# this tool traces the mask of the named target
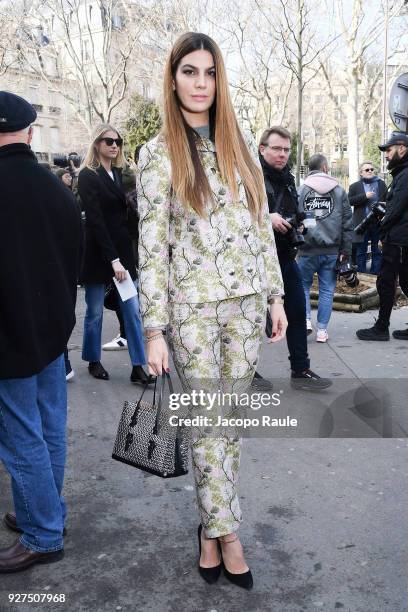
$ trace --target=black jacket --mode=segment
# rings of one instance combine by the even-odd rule
[[[260,160],[263,171],[269,210],[270,213],[278,213],[287,218],[297,216],[298,212],[298,197],[296,189],[295,180],[288,167],[280,171],[276,170],[267,163],[261,154]],[[274,231],[278,257],[282,260],[290,259],[295,257],[297,250],[293,248],[288,240],[287,235]]]
[[[78,189],[86,215],[85,234],[85,251],[81,279],[84,284],[97,283],[109,283],[114,275],[111,263],[114,259],[119,258],[121,263],[129,272],[133,280],[137,277],[131,239],[129,232],[126,199],[122,187],[120,170],[114,168],[115,182],[101,165],[95,172],[85,167],[80,171],[78,179]]]
[[[386,213],[380,225],[380,235],[384,241],[395,245],[408,247],[408,158],[402,163],[394,168],[391,172],[393,179],[387,194],[386,201],[387,205],[386,209]]]
[[[370,199],[366,197],[363,181],[360,180],[350,185],[348,195],[350,205],[353,206],[353,228],[357,227],[365,217],[365,207],[371,203]],[[385,202],[388,187],[383,180],[379,179],[379,201]],[[353,238],[353,242],[357,243],[363,241],[364,237],[363,235],[358,235],[354,234]]]
[[[70,190],[46,168],[40,166],[27,144],[10,144],[0,148],[0,379],[31,377],[38,373],[63,353],[75,323],[76,288],[80,255],[81,225],[79,208]]]

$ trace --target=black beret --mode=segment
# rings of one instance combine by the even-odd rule
[[[27,127],[35,121],[37,117],[37,113],[31,104],[21,97],[10,92],[4,91],[0,91],[0,133],[13,132],[19,131]]]

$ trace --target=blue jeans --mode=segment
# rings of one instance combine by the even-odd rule
[[[63,539],[62,535],[66,514],[66,508],[62,493],[66,455],[66,435],[67,401],[64,358],[62,354],[38,374],[27,378],[0,380],[0,457],[11,477],[12,490],[17,523],[23,532],[20,541],[28,549],[40,552],[52,552],[63,548]]]
[[[358,272],[366,273],[368,243],[371,242],[371,263],[370,274],[378,275],[381,265],[382,253],[379,247],[379,228],[375,225],[366,231],[363,237],[363,242],[357,243],[356,254],[356,260],[358,268]]]
[[[307,348],[306,311],[305,298],[301,274],[298,266],[295,260],[291,259],[288,260],[280,259],[280,263],[284,286],[284,295],[285,293],[284,307],[288,322],[286,336],[289,353],[289,358],[292,371],[302,371],[310,367],[310,363]]]
[[[105,289],[105,285],[101,284],[89,284],[85,286],[85,299],[87,307],[84,323],[82,359],[89,362],[96,362],[101,360],[101,342]],[[123,302],[118,295],[118,300],[123,315],[129,352],[132,365],[142,365],[146,364],[142,323],[140,314],[139,301],[137,296]],[[136,289],[137,284],[135,280]]]
[[[306,310],[307,318],[311,319],[310,290],[312,285],[314,272],[317,272],[319,293],[318,302],[317,325],[317,329],[326,329],[328,325],[332,311],[333,297],[336,284],[336,277],[335,266],[337,259],[337,255],[326,255],[302,256],[298,260],[298,264],[302,277],[306,301]]]

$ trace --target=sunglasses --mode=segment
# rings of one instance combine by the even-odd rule
[[[363,170],[366,172],[370,172],[374,171],[374,168],[367,168]]]
[[[105,142],[107,146],[111,146],[115,143],[118,147],[121,147],[123,143],[123,139],[121,138],[116,138],[116,139],[108,137],[104,137],[99,139],[100,142],[103,141]]]

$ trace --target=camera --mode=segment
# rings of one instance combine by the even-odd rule
[[[380,223],[384,216],[386,211],[386,202],[378,202],[372,206],[370,213],[362,220],[360,224],[356,226],[355,231],[356,235],[363,235],[373,224]]]
[[[348,287],[353,288],[359,286],[359,281],[358,277],[356,273],[357,269],[357,265],[352,265],[348,260],[342,262],[338,261],[336,263],[336,268],[337,278],[339,279],[343,278],[345,281]]]
[[[288,217],[284,217],[285,221],[286,221],[291,225],[291,229],[289,229],[285,235],[288,241],[292,247],[297,247],[303,245],[305,241],[303,234],[299,231],[299,227],[304,219],[306,215],[303,213],[298,213]]]
[[[75,168],[79,168],[81,163],[81,158],[76,152],[72,152],[67,155],[59,155],[54,157],[53,161],[54,165],[63,168],[67,168],[67,167],[71,169],[71,161]]]

